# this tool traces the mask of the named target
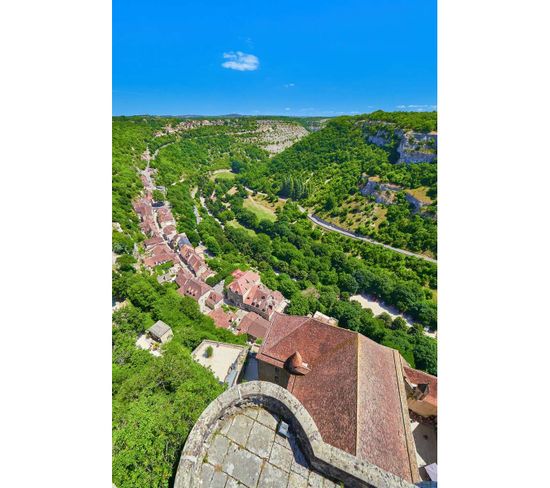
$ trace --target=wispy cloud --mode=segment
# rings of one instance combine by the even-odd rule
[[[223,62],[221,66],[225,68],[240,71],[253,71],[258,69],[259,65],[259,61],[258,57],[252,54],[248,54],[241,51],[232,51],[227,53],[223,53],[223,58],[228,61]]]
[[[404,105],[402,104],[395,107],[401,110],[420,111],[433,111],[437,109],[437,105],[421,104],[414,104]]]
[[[290,88],[295,86],[295,83],[290,83],[282,85],[286,88]]]

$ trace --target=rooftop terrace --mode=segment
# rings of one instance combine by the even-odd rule
[[[294,487],[334,487],[339,485],[312,470],[297,442],[296,436],[291,433],[289,438],[280,435],[276,431],[280,418],[261,407],[248,407],[221,421],[218,428],[207,441],[209,445],[200,470],[200,476],[203,486],[224,488],[236,486],[257,487],[275,487],[279,488]]]
[[[193,359],[203,366],[211,370],[216,378],[221,382],[224,382],[231,386],[235,383],[246,359],[246,348],[241,346],[205,340],[193,351],[192,355]],[[209,356],[208,347],[212,347],[212,352]]]
[[[324,442],[312,418],[302,404],[288,391],[275,384],[261,381],[251,381],[230,388],[213,401],[201,415],[188,437],[181,456],[173,488],[223,487],[269,488],[330,487],[345,486],[351,488],[415,488],[415,486],[369,462],[356,457]],[[281,420],[288,425],[288,436],[279,433]]]

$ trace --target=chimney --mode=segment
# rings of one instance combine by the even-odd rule
[[[308,364],[304,362],[299,352],[295,351],[286,361],[286,366],[290,373],[300,375],[304,375],[308,373],[311,369],[309,368]]]

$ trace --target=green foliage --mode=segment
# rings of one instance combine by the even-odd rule
[[[215,327],[211,319],[201,313],[196,302],[187,297],[181,297],[170,285],[159,285],[153,277],[142,274],[114,273],[113,278],[113,293],[120,299],[128,299],[131,303],[113,314],[113,482],[120,488],[168,487],[175,471],[181,450],[190,431],[198,417],[210,402],[225,389],[210,372],[192,360],[190,352],[204,339],[243,344],[246,338]],[[135,347],[136,338],[156,320],[162,320],[172,327],[174,338],[164,347],[162,357],[155,357]]]
[[[164,201],[164,194],[159,190],[155,189],[152,193],[153,200],[157,202],[161,202]]]
[[[134,242],[131,237],[123,233],[119,232],[113,231],[112,236],[112,249],[115,253],[120,254],[128,254],[132,253]]]
[[[370,121],[383,122],[394,124],[398,128],[411,130],[419,132],[426,132],[437,131],[437,111],[427,112],[386,112],[379,110],[360,117],[362,117]]]

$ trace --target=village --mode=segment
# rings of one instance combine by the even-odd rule
[[[234,270],[229,286],[223,280],[211,287],[206,280],[216,274],[207,264],[208,250],[202,245],[194,247],[184,233],[179,233],[168,201],[154,201],[153,190],[164,192],[165,188],[154,186],[154,170],[148,166],[140,174],[145,193],[134,203],[134,209],[139,217],[141,230],[148,238],[143,242],[144,254],[135,254],[144,267],[150,270],[170,262],[170,267],[156,277],[159,283],[172,282],[177,284],[179,293],[196,301],[202,313],[211,317],[216,326],[247,337],[247,346],[204,340],[192,353],[193,359],[212,372],[217,379],[231,388],[247,382],[270,382],[288,390],[300,401],[312,416],[325,441],[362,459],[366,459],[410,482],[433,479],[437,461],[437,378],[424,372],[411,368],[396,350],[380,345],[358,333],[338,327],[336,320],[318,312],[311,316],[293,316],[284,313],[288,302],[280,292],[271,290],[262,283],[259,274],[253,270]],[[173,337],[170,326],[159,320],[136,340],[136,346],[158,356],[162,354],[162,345]],[[367,427],[379,431],[380,436],[361,435]]]

